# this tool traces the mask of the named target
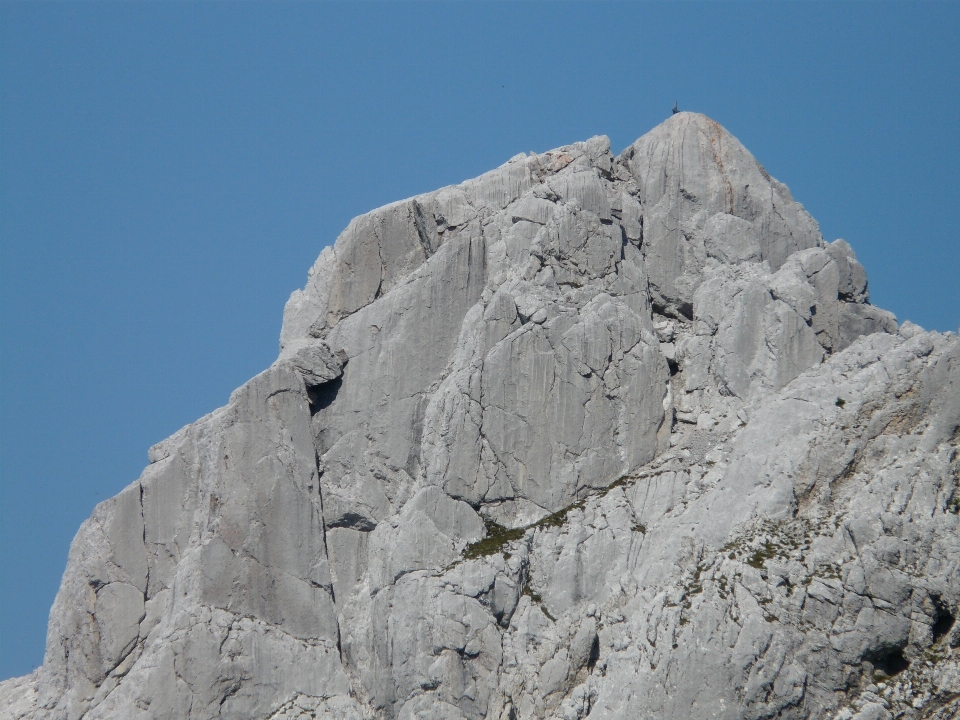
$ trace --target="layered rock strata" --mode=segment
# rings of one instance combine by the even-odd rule
[[[0,717],[46,719],[369,718],[427,719],[642,718],[948,718],[959,713],[960,495],[960,342],[954,334],[929,333],[869,304],[865,272],[844,240],[824,243],[816,223],[728,132],[701,114],[679,113],[614,157],[602,136],[543,154],[520,155],[475,180],[384,207],[353,220],[286,304],[279,360],[234,393],[228,404],[154,447],[142,478],[98,508],[77,535],[51,616],[44,665],[33,675],[0,683]]]

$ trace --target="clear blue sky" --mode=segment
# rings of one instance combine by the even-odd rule
[[[957,241],[960,170],[960,3],[685,4],[598,3],[44,3],[0,2],[0,503],[0,678],[29,672],[42,661],[46,621],[74,533],[96,505],[138,477],[150,445],[227,401],[230,392],[275,359],[283,302],[305,280],[308,267],[354,215],[391,201],[473,177],[521,151],[542,150],[605,133],[618,151],[667,117],[673,104],[710,115],[736,135],[818,220],[826,238],[846,237],[867,269],[874,303],[930,328],[956,331],[960,320],[960,253]]]

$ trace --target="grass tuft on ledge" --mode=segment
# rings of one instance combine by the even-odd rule
[[[501,551],[504,545],[511,541],[521,539],[525,532],[526,528],[519,528],[509,529],[489,519],[484,519],[486,537],[467,546],[463,556],[467,559],[473,559],[493,555]]]

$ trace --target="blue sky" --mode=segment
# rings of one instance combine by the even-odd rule
[[[230,392],[275,359],[283,304],[319,253],[355,215],[388,202],[473,177],[522,151],[541,151],[598,134],[607,134],[617,152],[667,117],[673,102],[723,123],[813,213],[827,239],[846,237],[867,269],[874,303],[929,328],[956,331],[960,320],[960,267],[956,219],[960,200],[960,3],[614,3],[590,2],[39,3],[2,1],[0,11],[0,679],[28,672],[42,661],[46,622],[74,534],[93,507],[138,477],[150,445],[227,401]]]

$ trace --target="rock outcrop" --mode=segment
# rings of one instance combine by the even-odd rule
[[[614,157],[604,137],[538,155],[521,155],[476,179],[359,216],[323,253],[285,309],[279,360],[232,395],[228,404],[152,448],[142,478],[99,507],[78,532],[51,616],[44,664],[33,675],[0,683],[0,717],[38,720],[262,718],[472,719],[602,718],[953,718],[960,712],[960,488],[960,342],[954,334],[927,332],[869,304],[865,272],[844,240],[824,243],[816,223],[728,132],[701,114],[679,113]]]

